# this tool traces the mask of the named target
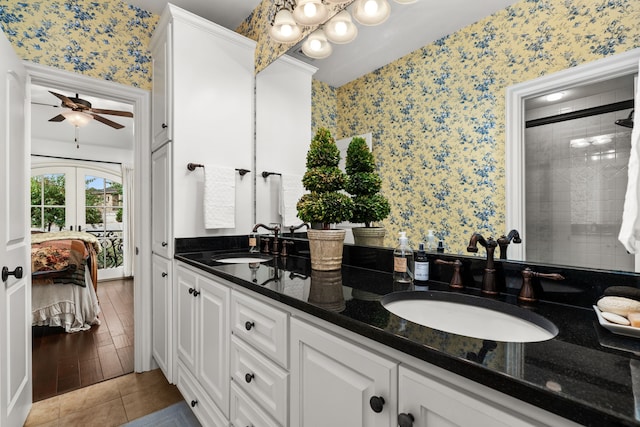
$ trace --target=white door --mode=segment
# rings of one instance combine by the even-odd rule
[[[30,273],[29,249],[30,241],[27,207],[28,181],[29,177],[27,140],[25,136],[26,72],[5,36],[0,34],[0,56],[2,60],[0,92],[0,168],[2,175],[0,182],[0,198],[2,205],[0,216],[0,262],[3,272],[0,287],[0,425],[11,427],[23,425],[32,404],[30,308]]]

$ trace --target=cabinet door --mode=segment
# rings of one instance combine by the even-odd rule
[[[399,391],[398,410],[401,416],[410,416],[414,420],[412,426],[417,427],[440,427],[463,426],[486,427],[531,427],[538,424],[527,422],[522,415],[516,416],[504,409],[496,407],[482,400],[480,396],[470,396],[462,390],[447,386],[442,382],[428,377],[401,366],[399,370]]]
[[[152,151],[171,139],[171,63],[171,36],[172,28],[170,22],[163,28],[159,28],[160,33],[157,35],[157,39],[152,47],[153,75],[152,102]]]
[[[173,256],[173,244],[171,223],[172,201],[171,170],[171,143],[167,143],[158,150],[152,153],[152,250],[154,254],[160,255],[168,259]]]
[[[363,348],[296,319],[291,319],[291,426],[318,427],[334,426],[367,427],[389,427],[397,424],[397,363],[372,353]],[[382,397],[385,402],[380,413],[376,413],[370,406],[371,397]]]
[[[176,349],[178,358],[192,373],[196,373],[196,348],[197,326],[196,299],[193,295],[197,287],[197,273],[191,271],[179,265],[176,272],[176,308],[177,326]]]
[[[152,260],[152,351],[154,358],[169,381],[172,382],[172,364],[171,315],[172,311],[171,304],[171,281],[172,277],[171,272],[171,260],[165,259],[157,255],[153,255]]]
[[[209,395],[227,417],[229,412],[229,311],[230,289],[226,286],[217,283],[210,279],[203,276],[198,276],[198,289],[199,293],[195,299],[198,305],[197,314],[197,325],[198,359],[196,376],[203,387]]]

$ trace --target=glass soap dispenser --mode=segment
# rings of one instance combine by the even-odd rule
[[[412,248],[409,246],[408,239],[406,236],[406,232],[400,232],[398,245],[394,251],[394,264],[393,277],[394,283],[405,285],[411,285],[413,282],[413,258],[414,256]]]

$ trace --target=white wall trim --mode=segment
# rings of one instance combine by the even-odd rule
[[[506,131],[505,135],[506,139],[505,149],[506,159],[505,170],[506,218],[506,230],[516,229],[521,233],[525,233],[526,218],[525,205],[526,201],[524,172],[525,152],[524,148],[525,114],[524,103],[526,99],[564,90],[577,86],[591,84],[631,74],[638,73],[638,61],[640,57],[640,49],[634,49],[629,51],[567,69],[508,87],[506,91]],[[523,235],[523,242],[519,245],[512,245],[509,249],[509,259],[524,260],[526,252],[526,236]]]
[[[101,80],[70,72],[25,61],[25,65],[31,84],[35,84],[55,87],[63,91],[84,93],[88,96],[102,97],[133,105],[134,123],[134,145],[135,189],[134,224],[136,232],[135,245],[140,251],[135,258],[134,303],[135,340],[134,345],[135,371],[140,372],[152,369],[153,363],[151,352],[151,242],[150,216],[151,195],[150,180],[150,116],[151,108],[149,91],[105,80]]]

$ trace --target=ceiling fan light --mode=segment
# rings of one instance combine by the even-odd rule
[[[282,9],[276,13],[270,32],[271,39],[281,43],[291,43],[297,41],[301,35],[301,29],[296,23],[290,11],[286,9]]]
[[[346,9],[337,14],[325,24],[324,29],[327,38],[331,43],[342,44],[348,43],[354,40],[358,33],[356,25],[352,22],[351,17]]]
[[[386,0],[356,0],[353,12],[354,19],[359,23],[363,25],[370,26],[378,25],[386,21],[390,15],[391,10],[390,6]]]
[[[68,111],[61,113],[69,123],[75,127],[80,127],[84,126],[90,122],[93,118],[92,116],[86,113],[79,111],[75,111],[71,110],[73,111]]]
[[[299,0],[297,5],[293,11],[293,17],[298,24],[307,26],[318,25],[324,22],[328,16],[328,8],[323,4],[321,0]]]
[[[326,35],[322,29],[318,29],[309,35],[305,41],[302,45],[302,49],[303,53],[309,57],[316,59],[322,59],[328,57],[332,52],[332,46],[328,41]]]

